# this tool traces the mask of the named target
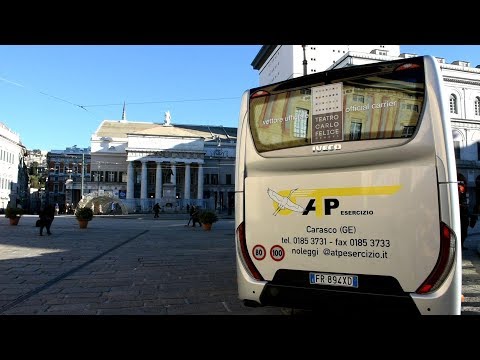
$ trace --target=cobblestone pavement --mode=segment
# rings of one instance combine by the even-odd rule
[[[0,314],[9,315],[225,315],[285,315],[293,312],[274,307],[256,308],[245,307],[237,298],[233,219],[220,219],[210,231],[185,226],[188,218],[180,219],[168,218],[153,219],[153,214],[142,216],[97,216],[89,224],[87,229],[81,229],[73,216],[57,216],[52,226],[52,235],[40,237],[35,226],[36,216],[22,216],[18,226],[10,226],[6,218],[0,217]],[[463,315],[480,314],[480,256],[476,249],[480,241],[480,228],[474,229],[467,239],[463,262],[463,291],[465,298],[462,308]]]
[[[480,227],[477,221],[476,227],[472,229],[469,229],[469,234],[464,242],[467,249],[463,251],[462,272],[462,292],[464,296],[464,301],[462,304],[462,315],[480,315]]]
[[[214,224],[212,231],[206,231],[199,227],[185,227],[187,220],[153,219],[153,215],[132,217],[113,216],[95,217],[89,224],[87,229],[80,229],[74,216],[57,216],[53,223],[50,236],[38,236],[39,229],[35,227],[36,216],[23,216],[18,226],[10,226],[3,216],[0,221],[0,314],[99,315],[175,315],[180,314],[245,315],[282,314],[279,308],[247,308],[237,298],[235,271],[233,220],[221,220]]]

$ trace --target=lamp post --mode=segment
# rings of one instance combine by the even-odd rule
[[[101,189],[99,189],[100,175],[100,162],[98,162],[97,165],[97,196],[101,195],[100,194],[99,190]]]
[[[84,152],[82,152],[82,156],[81,173],[81,188],[80,197],[81,201],[83,199],[84,183],[84,172],[85,160],[85,156]]]
[[[73,201],[73,181],[71,177],[72,175],[72,168],[71,170],[70,168],[65,171],[69,174],[69,178],[65,180],[65,210],[67,211],[69,204],[71,204]],[[67,192],[69,195],[69,197],[67,197]]]
[[[303,67],[303,74],[304,76],[307,75],[307,68],[306,51],[306,45],[301,45],[303,49],[303,63],[302,61]]]

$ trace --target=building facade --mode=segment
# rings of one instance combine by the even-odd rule
[[[237,129],[219,126],[171,124],[171,116],[167,116],[163,124],[122,120],[103,120],[91,138],[90,163],[86,165],[84,196],[81,206],[92,206],[95,213],[109,213],[112,203],[116,203],[123,213],[139,212],[143,213],[150,212],[157,202],[165,212],[186,211],[187,207],[193,205],[225,212],[234,211],[234,195],[235,153]],[[59,190],[61,193],[61,183],[66,181],[64,177],[59,180]],[[62,167],[57,161],[54,165],[61,171]]]
[[[27,208],[29,202],[28,195],[28,174],[24,158],[26,154],[26,147],[21,143],[20,136],[2,123],[0,123],[0,209],[5,209],[7,206]]]
[[[443,77],[444,83],[443,92],[450,116],[456,155],[458,179],[466,182],[470,206],[473,211],[476,203],[480,204],[480,65],[472,67],[470,62],[465,60],[456,60],[449,64],[443,58],[437,57]],[[299,69],[303,66],[305,58],[308,74],[321,71],[382,61],[387,61],[411,57],[424,54],[415,54],[401,53],[398,45],[349,46],[345,45],[264,45],[251,64],[254,69],[259,70],[259,83],[263,85],[303,75]],[[302,54],[305,47],[306,58]]]
[[[42,202],[41,206],[48,204],[58,205],[59,209],[59,213],[72,213],[75,208],[81,200],[86,189],[92,187],[92,181],[90,168],[90,148],[78,148],[74,146],[69,147],[64,150],[52,150],[47,153],[46,158],[47,167],[46,172],[45,194],[44,199],[41,195]]]
[[[260,86],[289,79],[307,74],[324,71],[335,63],[344,55],[350,52],[371,53],[371,54],[395,57],[400,55],[400,45],[265,45],[261,49],[251,64],[254,69],[259,71],[259,82]]]
[[[28,169],[29,177],[29,201],[30,201],[28,210],[32,213],[38,213],[44,204],[45,200],[45,189],[43,181],[46,177],[47,161],[46,162],[48,152],[44,150],[35,149],[33,150],[28,150],[25,159],[25,163]],[[32,181],[36,175],[37,181]]]

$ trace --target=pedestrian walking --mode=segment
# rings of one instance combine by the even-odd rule
[[[56,212],[54,207],[50,204],[45,207],[45,208],[41,210],[39,215],[40,217],[40,231],[39,235],[43,237],[43,229],[46,228],[47,234],[47,235],[51,235],[52,234],[50,229]]]
[[[192,227],[196,227],[196,225],[194,224],[198,223],[200,227],[202,225],[199,219],[200,211],[200,210],[196,205],[192,214]]]
[[[160,207],[158,203],[157,203],[153,206],[154,214],[154,218],[159,218],[159,215]]]
[[[110,211],[110,215],[112,215],[113,214],[114,216],[117,208],[117,206],[115,202],[112,202]]]
[[[187,209],[189,212],[189,218],[188,223],[184,226],[187,226],[188,227],[190,223],[193,219],[193,214],[195,211],[195,207],[193,204],[188,210],[188,206],[187,204]]]

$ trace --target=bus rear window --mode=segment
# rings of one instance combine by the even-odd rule
[[[349,78],[341,78],[341,68],[337,73],[337,79],[330,78],[328,84],[320,83],[298,88],[299,79],[295,79],[296,89],[285,89],[285,81],[281,91],[275,91],[275,85],[269,85],[250,94],[250,127],[257,151],[263,152],[314,144],[383,139],[409,138],[413,136],[419,122],[424,100],[424,77],[423,66],[417,65],[403,64],[387,71]]]

